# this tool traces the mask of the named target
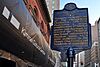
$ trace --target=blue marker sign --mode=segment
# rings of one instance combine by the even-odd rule
[[[63,10],[56,10],[54,11],[53,22],[52,30],[51,41],[51,48],[56,50],[60,51],[68,49],[68,47],[73,47],[75,49],[86,49],[90,47],[91,45],[91,38],[90,25],[88,19],[88,9],[86,8],[78,8],[77,9],[76,4],[72,3],[67,3],[69,4],[66,4]]]

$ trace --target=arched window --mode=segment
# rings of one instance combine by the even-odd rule
[[[34,8],[34,12],[36,16],[37,18],[38,16],[38,10],[36,6]]]
[[[38,19],[39,15],[38,10],[36,6],[32,7],[30,5],[31,12],[33,16],[34,14],[36,18],[37,17]]]
[[[44,31],[44,24],[42,20],[41,23],[41,27]]]

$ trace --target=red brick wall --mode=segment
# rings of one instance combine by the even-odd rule
[[[48,23],[46,18],[45,20],[45,18],[44,14],[45,12],[44,13],[42,7],[41,9],[40,1],[38,0],[26,0],[28,1],[26,5],[31,15],[33,15],[31,10],[34,9],[32,10],[36,10],[34,12],[34,16],[36,20],[37,24],[36,22],[37,25],[40,29],[43,35],[48,43],[49,45],[49,38],[50,34],[48,28],[49,21]],[[30,6],[31,6],[31,7],[30,8]]]

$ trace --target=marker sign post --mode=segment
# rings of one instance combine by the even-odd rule
[[[66,4],[63,10],[55,10],[53,16],[54,14],[53,19],[52,33],[51,36],[51,48],[58,51],[63,52],[65,52],[67,49],[67,54],[66,52],[68,59],[68,67],[73,67],[73,58],[75,55],[74,53],[76,52],[73,50],[79,51],[86,50],[84,49],[89,49],[91,46],[91,25],[89,24],[88,15],[88,8],[78,8],[77,9],[76,4],[72,3],[67,3],[69,4]]]
[[[70,47],[71,47],[76,50],[82,50],[87,49],[91,47],[91,36],[90,29],[90,25],[88,21],[88,9],[86,8],[78,8],[77,9],[76,4],[72,3],[67,3],[69,4],[66,4],[63,10],[56,10],[54,11],[53,22],[52,30],[51,41],[51,48],[59,51],[66,50]]]

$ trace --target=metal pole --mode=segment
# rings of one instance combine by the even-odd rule
[[[77,67],[79,67],[79,54],[77,54]]]
[[[67,52],[68,62],[68,67],[73,67],[73,63],[75,56],[75,52],[73,48],[68,48]]]
[[[73,67],[73,58],[68,58],[68,67]]]

